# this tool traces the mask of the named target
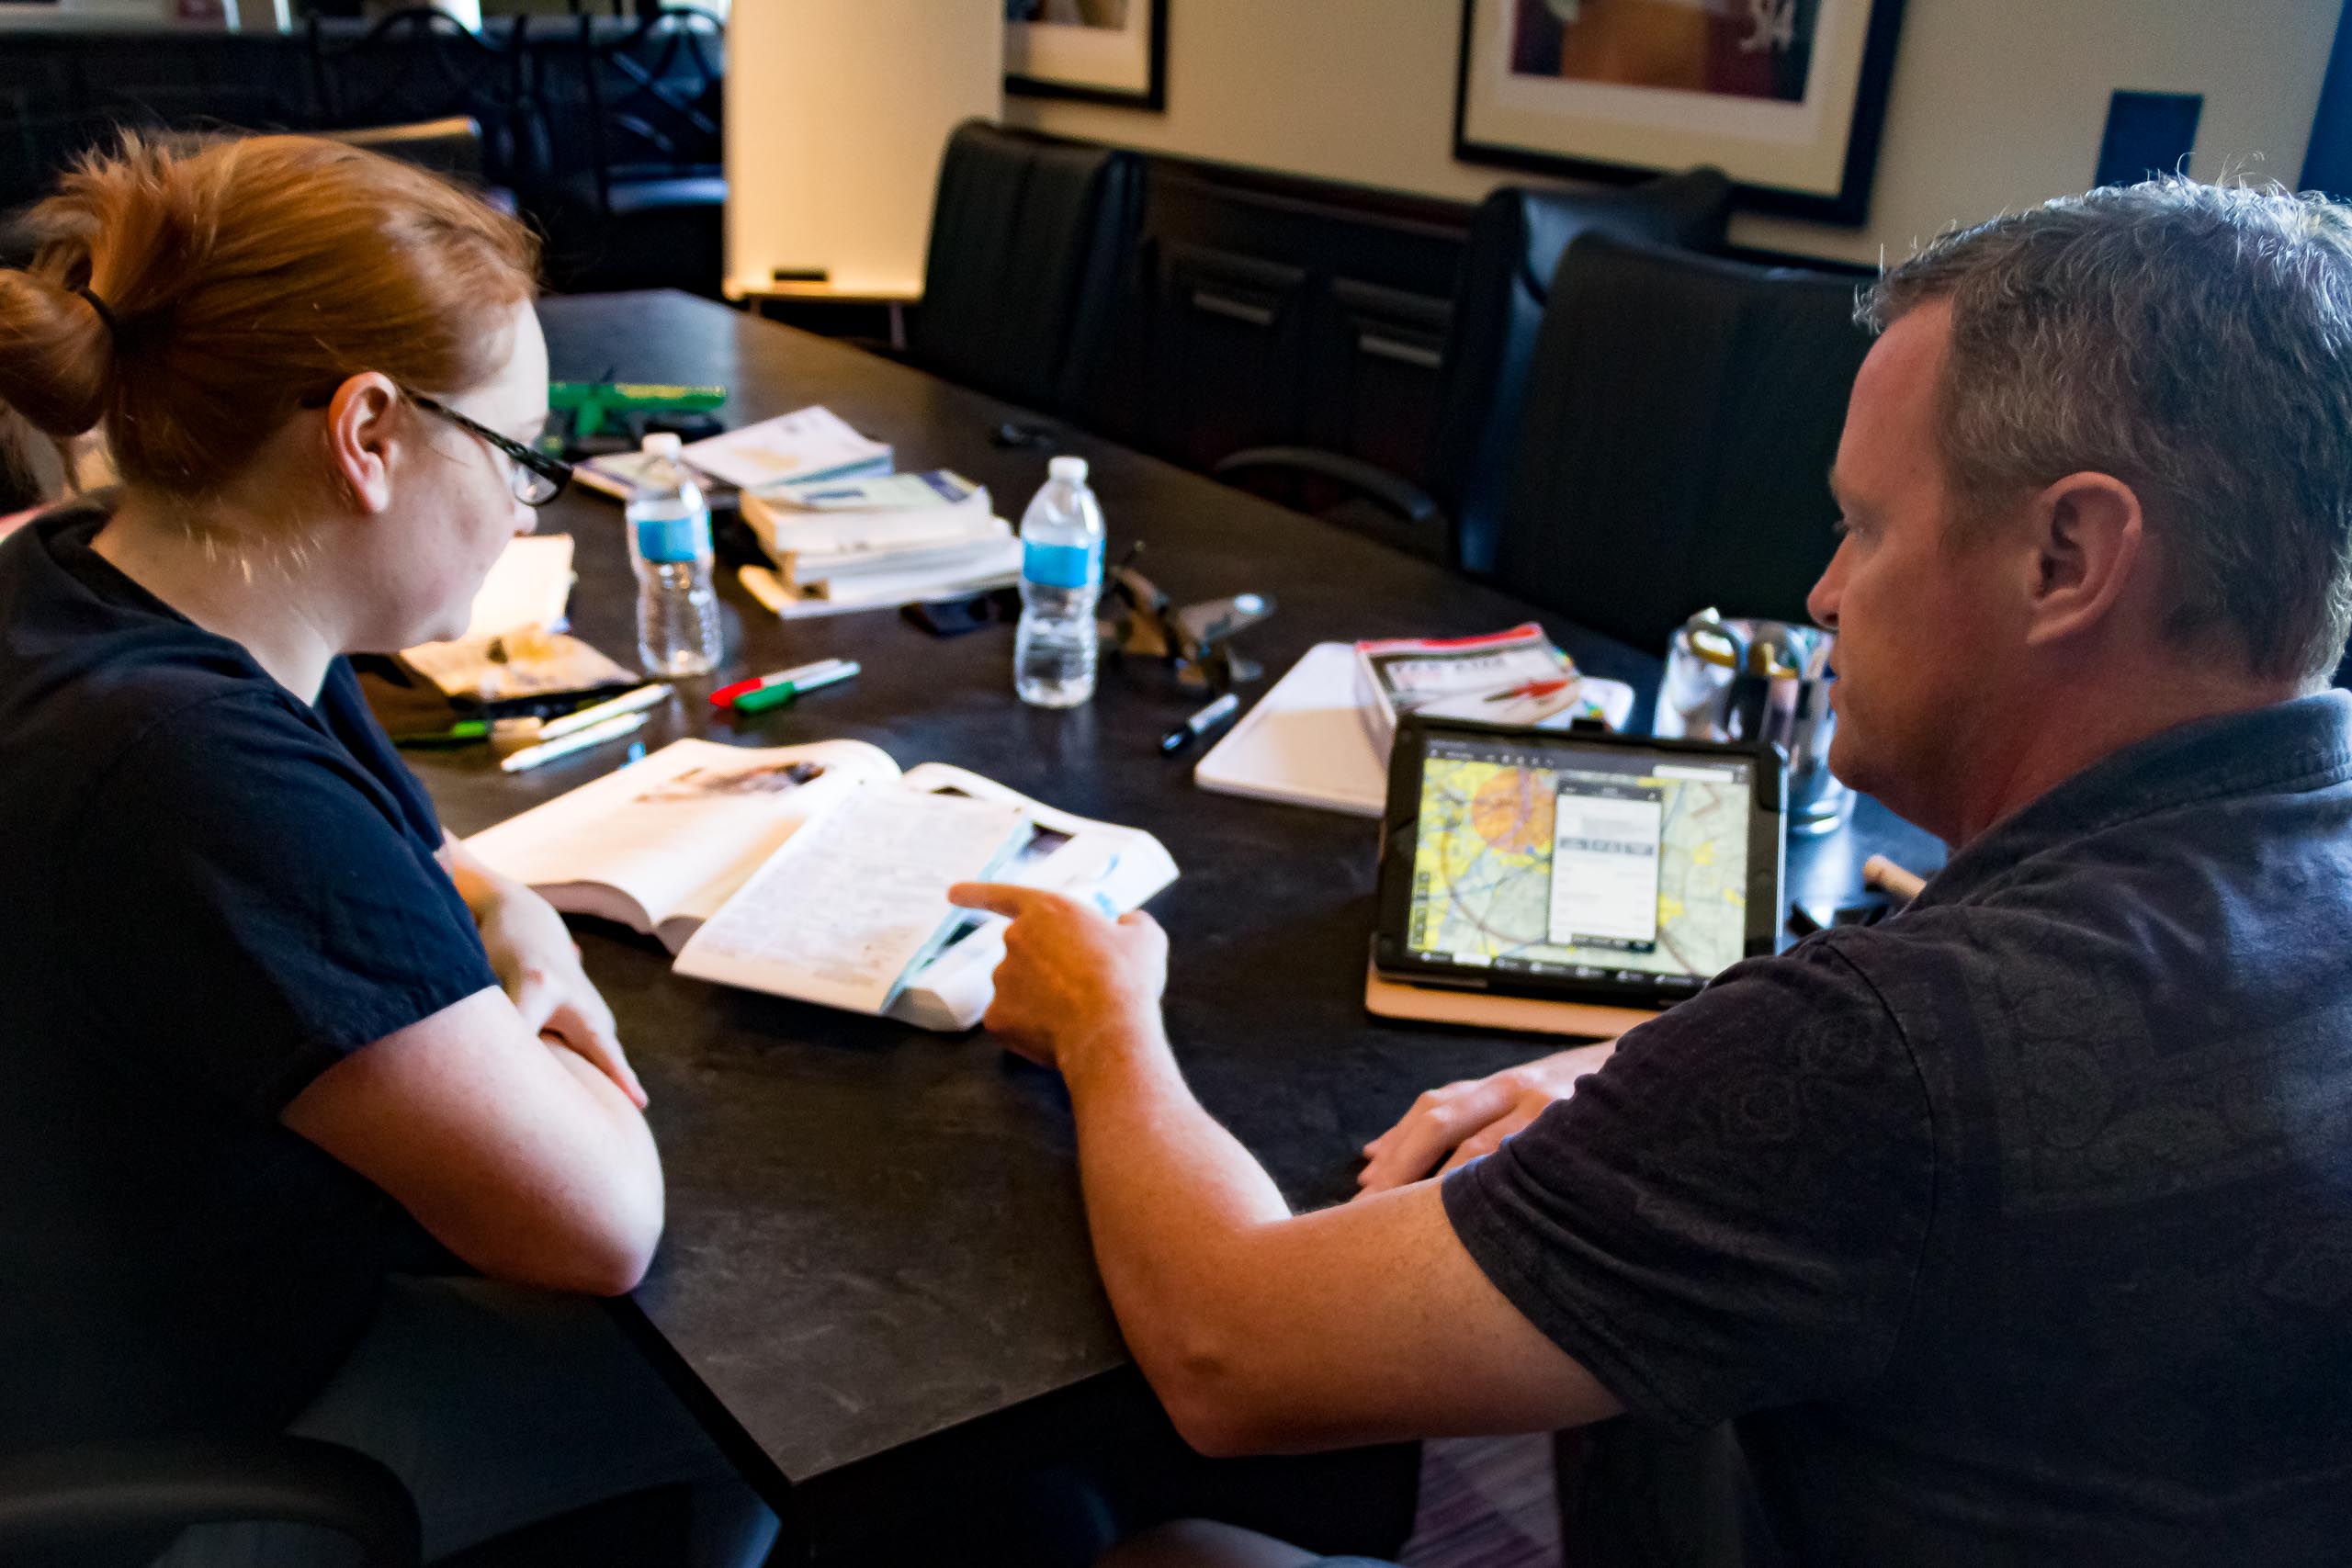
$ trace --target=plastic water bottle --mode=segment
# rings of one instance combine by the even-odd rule
[[[647,435],[642,449],[649,462],[627,505],[626,513],[633,561],[639,584],[638,624],[640,659],[646,674],[671,678],[689,677],[709,672],[721,657],[721,628],[712,577],[713,553],[710,516],[703,494],[679,458],[682,439],[673,433]]]
[[[1022,522],[1023,571],[1020,588],[1023,606],[1016,638],[1014,682],[1017,695],[1025,703],[1046,707],[1070,707],[1088,701],[1094,690],[1098,648],[1094,611],[1102,582],[1105,529],[1100,504],[1086,484],[1088,467],[1083,457],[1063,456],[1050,460],[1048,479],[1029,504]]]

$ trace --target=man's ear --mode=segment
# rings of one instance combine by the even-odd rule
[[[381,513],[390,503],[391,446],[394,434],[407,408],[395,384],[379,372],[365,372],[346,379],[334,393],[325,410],[324,431],[331,483],[351,502],[368,514]]]
[[[2150,559],[2141,503],[2133,489],[2111,475],[2088,470],[2065,477],[2042,490],[2028,506],[2033,547],[2027,616],[2029,644],[2048,646],[2078,638],[2109,625],[2140,580]]]

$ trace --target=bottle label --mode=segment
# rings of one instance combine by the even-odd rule
[[[695,512],[672,517],[641,517],[632,520],[638,551],[642,559],[656,564],[690,563],[706,558],[711,548],[709,516],[705,512]]]
[[[1050,545],[1038,542],[1024,542],[1023,574],[1028,581],[1043,586],[1075,591],[1096,585],[1100,580],[1103,541],[1098,536],[1084,545]]]

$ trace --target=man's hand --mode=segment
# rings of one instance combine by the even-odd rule
[[[640,1111],[649,1101],[617,1040],[614,1016],[581,966],[580,953],[557,910],[521,884],[506,883],[475,906],[477,921],[488,957],[504,990],[530,1032],[572,1051],[614,1082]]]
[[[1158,923],[1138,910],[1113,923],[1091,908],[1059,894],[1001,884],[962,884],[949,890],[952,903],[1012,918],[1004,934],[1005,957],[995,973],[995,998],[983,1022],[1016,1054],[1069,1076],[1091,1053],[1160,1038],[1159,1003],[1166,976],[1167,939]]]
[[[1442,1158],[1447,1172],[1494,1151],[1502,1141],[1531,1123],[1548,1105],[1572,1096],[1576,1080],[1597,1070],[1615,1049],[1616,1041],[1568,1050],[1476,1080],[1458,1081],[1423,1093],[1400,1122],[1364,1147],[1367,1163],[1357,1178],[1363,1196],[1415,1182],[1429,1175]]]

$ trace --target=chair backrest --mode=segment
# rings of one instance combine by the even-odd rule
[[[401,1481],[380,1462],[356,1450],[306,1438],[274,1437],[251,1439],[190,1438],[120,1441],[0,1457],[0,1561],[23,1568],[62,1568],[151,1560],[186,1527],[233,1521],[279,1521],[334,1531],[355,1545],[360,1568],[415,1568],[421,1555],[417,1508]]]
[[[503,33],[471,31],[435,6],[418,6],[388,14],[357,38],[333,39],[315,15],[310,21],[308,51],[326,129],[345,130],[395,126],[457,117],[471,118],[481,130],[481,177],[518,191],[535,190],[546,183],[548,159],[545,121],[537,104],[526,17],[517,16]]]
[[[1080,412],[1090,400],[1121,289],[1130,269],[1141,209],[1143,169],[1137,155],[1106,147],[1069,144],[1012,133],[976,119],[952,134],[943,163],[927,254],[925,290],[911,345],[914,358],[943,376],[1004,399],[1058,414]]]
[[[1630,187],[1572,191],[1507,186],[1491,193],[1474,215],[1446,349],[1444,390],[1424,485],[1453,521],[1452,553],[1457,564],[1476,573],[1491,570],[1533,347],[1561,256],[1574,238],[1587,231],[1697,251],[1717,251],[1724,242],[1732,186],[1721,170],[1698,168]]]
[[[693,6],[671,5],[646,15],[632,28],[620,32],[585,14],[577,22],[580,92],[601,199],[609,204],[609,186],[616,177],[668,177],[715,173],[721,163],[726,24],[717,14]]]
[[[469,116],[458,116],[409,124],[378,126],[318,133],[329,139],[402,160],[467,184],[479,184],[483,171],[482,137],[479,124]]]
[[[1677,624],[1712,604],[1727,615],[1803,619],[1805,595],[1834,550],[1835,506],[1826,487],[1851,387],[1871,339],[1853,318],[1857,280],[1799,269],[1764,268],[1586,233],[1563,256],[1531,368],[1512,478],[1492,575],[1501,584],[1645,649],[1661,650]]]

